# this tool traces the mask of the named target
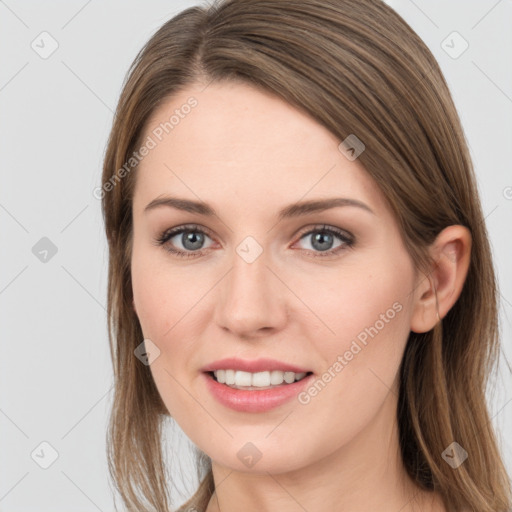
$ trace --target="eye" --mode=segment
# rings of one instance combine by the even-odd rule
[[[205,230],[195,225],[185,225],[165,231],[155,240],[155,245],[164,246],[167,251],[181,257],[195,257],[202,254],[201,250],[206,237],[210,238]],[[177,242],[182,244],[182,248],[175,249]],[[177,238],[176,242],[171,242],[173,238]]]
[[[331,256],[352,247],[355,242],[354,237],[349,233],[338,228],[322,225],[309,230],[300,237],[301,240],[310,238],[310,245],[313,249],[305,249],[309,251],[313,250],[313,257],[320,257]],[[341,242],[336,246],[332,247],[336,238]]]
[[[160,234],[154,242],[156,246],[163,246],[165,250],[179,257],[183,257],[188,258],[202,256],[203,250],[208,248],[203,247],[206,238],[213,239],[208,235],[208,231],[196,225],[185,225],[167,230]],[[312,249],[307,248],[303,250],[313,253],[313,257],[324,257],[334,255],[353,246],[355,242],[353,235],[338,228],[324,225],[319,225],[302,234],[299,241],[310,237],[310,245]],[[333,247],[337,238],[339,243]],[[181,243],[181,248],[177,245]]]

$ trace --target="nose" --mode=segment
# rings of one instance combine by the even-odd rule
[[[268,335],[283,328],[287,320],[286,288],[276,276],[276,270],[270,268],[264,251],[255,261],[249,263],[235,253],[232,268],[221,282],[219,295],[215,310],[215,321],[218,326],[240,338],[256,338]]]

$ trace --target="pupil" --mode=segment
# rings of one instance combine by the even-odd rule
[[[203,235],[201,234],[197,234],[192,232],[188,232],[185,236],[184,242],[183,243],[184,247],[190,250],[199,249],[202,244],[203,240]],[[187,242],[191,242],[193,246],[187,246]]]
[[[328,240],[331,239],[330,242],[332,242],[332,235],[324,233],[318,233],[314,236],[313,245],[314,247],[320,250],[324,250],[329,248],[321,245],[319,247],[315,247],[315,244],[317,241],[321,243],[323,242],[325,243],[326,236]],[[329,245],[331,244],[326,244]]]

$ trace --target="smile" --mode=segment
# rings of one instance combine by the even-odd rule
[[[291,384],[304,378],[307,374],[307,372],[294,373],[296,372],[275,370],[271,371],[262,371],[253,373],[249,372],[231,369],[220,369],[212,372],[216,381],[236,389],[246,389],[250,390],[267,389],[280,385],[284,383]]]
[[[262,413],[278,407],[292,400],[310,384],[314,376],[312,372],[300,373],[276,371],[265,371],[254,373],[228,369],[204,372],[202,373],[205,383],[210,395],[223,406],[239,412]],[[221,379],[230,382],[234,380],[234,384],[220,383]],[[250,378],[250,386],[237,384],[237,382],[248,384]],[[280,382],[280,384],[272,384],[272,382]]]

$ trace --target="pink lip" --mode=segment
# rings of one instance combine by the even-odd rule
[[[223,405],[240,412],[249,412],[253,413],[264,412],[277,407],[287,402],[295,397],[309,384],[314,376],[313,374],[291,384],[282,384],[271,389],[253,390],[244,390],[231,388],[224,384],[218,382],[208,373],[201,374],[205,380],[206,385],[212,395]]]
[[[229,369],[245,371],[252,373],[264,371],[274,371],[272,370],[287,371],[297,373],[306,373],[312,370],[305,369],[292,365],[277,360],[261,358],[261,359],[249,361],[236,358],[228,358],[219,360],[207,365],[200,370],[204,372],[209,372],[221,369]]]

